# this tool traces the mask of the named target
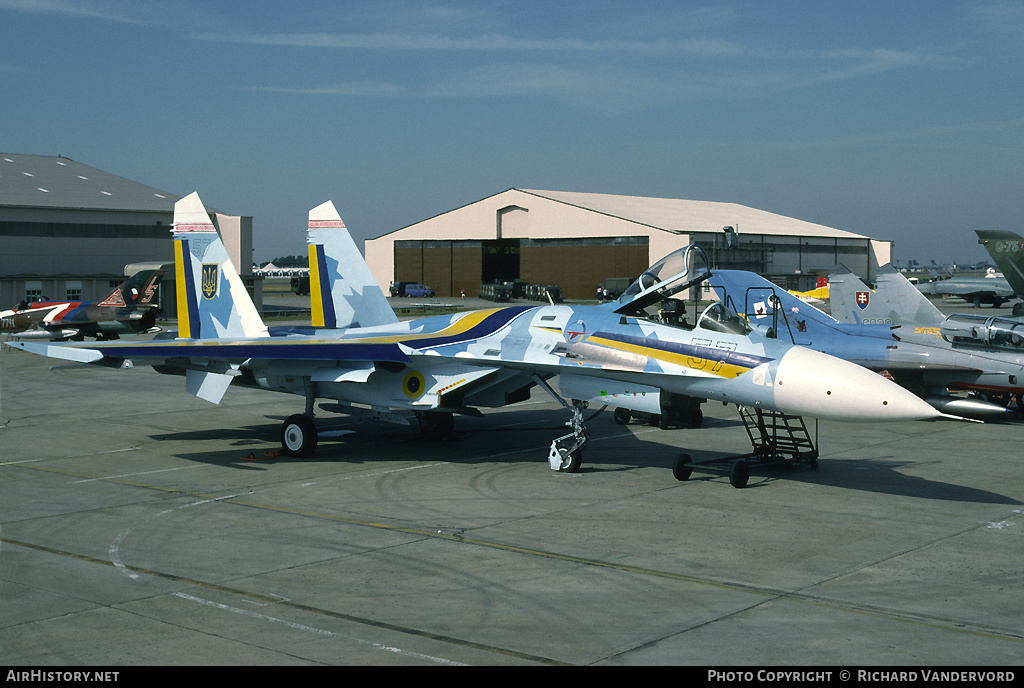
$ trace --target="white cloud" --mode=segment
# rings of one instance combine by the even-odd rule
[[[0,0],[0,10],[8,10],[28,13],[87,18],[139,25],[150,23],[130,12],[123,12],[117,8],[117,3],[92,2],[87,0]],[[133,10],[135,5],[129,5]]]

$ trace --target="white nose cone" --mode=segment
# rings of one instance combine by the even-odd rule
[[[880,375],[858,365],[818,352],[801,347],[794,347],[783,356],[779,363],[774,384],[775,403],[781,411],[823,419],[860,422],[916,420],[942,417],[941,413],[919,397]]]

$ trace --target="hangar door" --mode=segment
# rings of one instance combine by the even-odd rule
[[[512,282],[520,280],[520,239],[499,239],[483,241],[482,259],[481,284],[486,284]]]
[[[439,240],[395,241],[395,281],[421,282],[433,288],[438,296],[459,296],[464,289],[467,295],[477,295],[481,284],[521,281],[528,284],[560,285],[564,297],[571,299],[593,299],[596,286],[609,278],[636,278],[650,265],[649,240],[647,236],[625,236],[555,239]]]
[[[650,265],[649,254],[649,238],[645,236],[602,237],[522,240],[520,277],[525,283],[559,285],[566,299],[594,299],[596,286],[611,278],[622,278],[635,279]]]
[[[459,296],[464,289],[467,295],[476,295],[479,291],[483,266],[483,243],[490,243],[476,240],[424,240],[420,241],[396,241],[394,246],[395,262],[395,281],[418,282],[430,286],[438,296]]]

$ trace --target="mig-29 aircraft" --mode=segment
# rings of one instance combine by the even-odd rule
[[[120,335],[154,331],[155,327],[157,304],[155,300],[157,286],[164,272],[160,270],[147,270],[136,273],[100,301],[90,302],[73,301],[57,302],[49,301],[23,302],[13,309],[0,312],[0,331],[18,339],[81,340],[87,336],[102,340],[118,339]]]
[[[844,323],[855,324],[914,325],[920,327],[932,326],[936,327],[947,318],[931,301],[890,264],[880,267],[876,273],[875,288],[871,289],[844,265],[839,264],[830,271],[829,282],[831,295],[830,314],[837,320]]]
[[[305,412],[288,417],[281,427],[282,450],[293,456],[309,456],[318,445],[313,404],[322,398],[322,410],[374,415],[386,419],[415,412],[425,430],[451,428],[454,414],[479,414],[479,407],[498,407],[524,400],[537,385],[571,411],[570,434],[553,441],[548,458],[553,470],[576,471],[588,438],[582,415],[589,399],[627,408],[646,389],[656,396],[718,401],[810,417],[851,421],[880,421],[936,418],[942,415],[911,393],[862,367],[752,332],[741,318],[714,303],[693,327],[676,327],[647,320],[644,310],[708,278],[706,259],[700,247],[686,246],[652,265],[618,300],[599,306],[541,305],[501,307],[399,322],[380,308],[381,294],[357,251],[341,261],[335,251],[351,240],[332,205],[325,204],[310,214],[311,289],[322,310],[312,328],[272,331],[263,324],[196,193],[175,204],[174,235],[179,316],[177,337],[150,341],[77,344],[14,343],[9,346],[56,358],[118,368],[147,363],[160,372],[185,375],[186,391],[217,404],[232,383],[304,396]],[[357,274],[351,283],[341,271],[354,268]],[[549,384],[557,375],[560,394]]]
[[[949,395],[949,389],[1019,396],[1024,390],[1024,322],[966,314],[944,316],[891,265],[879,270],[877,290],[871,290],[844,266],[837,266],[830,281],[832,316],[802,302],[755,273],[727,270],[715,271],[709,282],[723,301],[763,329],[771,329],[773,336],[853,362],[891,378],[944,413],[969,417],[1006,416],[1007,406],[980,399]]]

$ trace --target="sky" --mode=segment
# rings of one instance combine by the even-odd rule
[[[352,2],[167,0],[0,0],[0,152],[62,156],[181,196],[197,191],[208,207],[253,218],[255,260],[304,253],[307,212],[331,199],[357,241],[382,235],[514,187],[731,202],[894,242],[894,261],[976,262],[989,258],[973,233],[976,228],[1024,229],[1024,0],[953,1],[643,1],[365,0]]]

